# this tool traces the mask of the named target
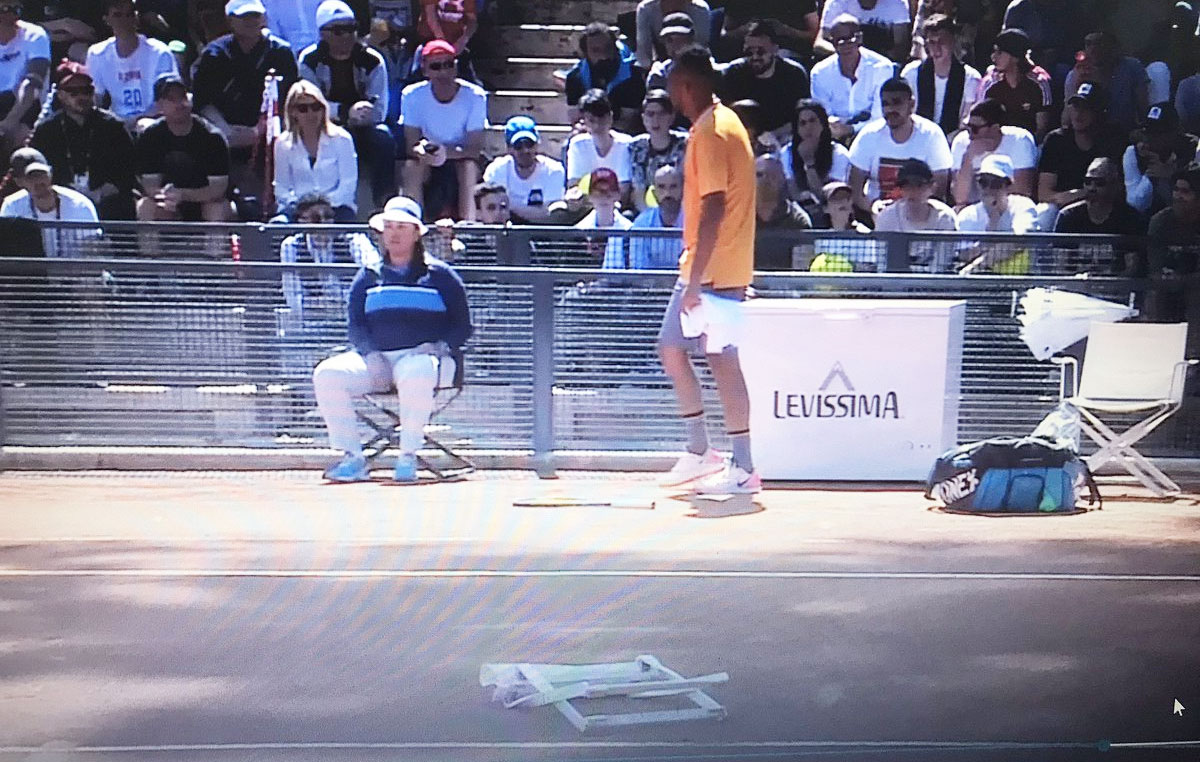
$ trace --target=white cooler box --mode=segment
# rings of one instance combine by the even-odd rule
[[[745,303],[746,326],[740,355],[750,394],[753,459],[764,480],[925,480],[935,457],[956,444],[965,308],[964,301],[869,299],[762,299]]]

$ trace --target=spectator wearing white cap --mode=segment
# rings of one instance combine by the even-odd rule
[[[381,54],[358,39],[355,13],[344,0],[322,0],[316,11],[316,23],[321,39],[299,53],[299,76],[319,87],[331,107],[331,121],[347,130],[353,138],[358,158],[369,172],[373,203],[379,207],[396,192],[395,164],[397,155],[397,140],[385,123],[389,105],[389,83],[386,63]]]
[[[86,65],[95,83],[97,101],[101,106],[110,110],[133,129],[143,118],[142,129],[157,115],[154,110],[153,85],[159,76],[170,73],[179,74],[177,60],[166,44],[138,33],[138,13],[134,0],[104,0],[104,21],[113,32],[113,36],[90,47],[87,52]]]
[[[975,178],[985,156],[996,154],[1007,156],[1012,161],[1015,173],[1013,193],[1033,197],[1037,170],[1038,148],[1032,134],[1024,128],[1005,124],[1004,106],[995,99],[984,99],[971,107],[965,126],[954,138],[951,145],[952,164],[951,175],[952,194],[957,205],[961,207],[979,201],[980,195]]]
[[[260,139],[258,129],[266,77],[271,70],[280,77],[279,92],[281,96],[289,91],[298,76],[294,52],[288,43],[265,30],[265,7],[260,0],[230,0],[225,5],[231,33],[212,41],[202,52],[193,69],[194,106],[197,112],[215,125],[225,137],[230,151],[230,182],[246,196],[261,197],[263,176],[250,166],[251,152]]]
[[[389,200],[381,213],[372,217],[369,226],[381,236],[381,258],[359,269],[347,299],[348,337],[353,349],[321,362],[312,374],[317,405],[329,432],[330,447],[343,453],[342,459],[324,472],[327,479],[338,482],[364,481],[369,478],[353,406],[354,398],[373,392],[396,389],[402,426],[394,475],[397,482],[417,482],[417,452],[424,443],[424,431],[432,411],[434,392],[440,380],[454,378],[453,352],[461,348],[473,331],[464,283],[451,266],[426,254],[423,237],[428,231],[419,205],[412,199],[400,196]]]
[[[512,216],[519,222],[539,224],[549,222],[549,206],[563,197],[565,189],[565,169],[559,161],[538,153],[540,136],[536,122],[530,117],[522,115],[510,118],[504,127],[508,153],[492,161],[483,172],[484,182],[498,184],[506,189]]]
[[[31,148],[22,148],[14,152],[10,160],[14,180],[21,190],[5,198],[0,208],[0,217],[33,219],[42,222],[97,222],[99,217],[90,199],[73,189],[53,184],[50,167],[41,153]],[[88,242],[94,240],[98,232],[94,229],[43,227],[42,231],[44,251],[46,257],[80,258],[86,255]]]
[[[959,231],[1025,233],[1036,229],[1040,211],[1032,199],[1012,192],[1014,173],[1012,162],[1007,156],[992,154],[983,159],[976,179],[981,195],[980,201],[965,208],[958,213],[957,222]],[[971,274],[986,268],[995,273],[1014,274],[1027,274],[1031,267],[1031,255],[1027,249],[1008,244],[983,247],[976,243],[963,248],[959,258],[971,260],[959,273]]]
[[[426,186],[437,173],[444,180],[439,187],[446,189],[450,180],[457,181],[457,212],[459,219],[471,221],[475,215],[473,192],[479,173],[477,162],[481,153],[487,121],[487,93],[480,87],[457,77],[455,46],[444,40],[432,40],[422,47],[422,68],[427,80],[407,86],[402,93],[401,109],[408,160],[403,167],[404,186],[408,195],[423,205],[426,200]],[[451,177],[446,170],[436,171],[448,164]]]

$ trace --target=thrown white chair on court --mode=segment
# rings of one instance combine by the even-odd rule
[[[1055,362],[1065,365],[1060,388],[1061,398],[1080,411],[1082,429],[1100,448],[1086,460],[1092,472],[1115,460],[1158,497],[1176,496],[1181,490],[1177,484],[1136,450],[1134,445],[1157,428],[1181,407],[1187,367],[1199,361],[1185,358],[1188,324],[1118,323],[1097,323],[1091,324],[1081,375],[1075,357],[1056,358]],[[1143,416],[1138,422],[1119,433],[1101,420],[1099,414]],[[1072,396],[1067,394],[1068,376],[1071,382]]]

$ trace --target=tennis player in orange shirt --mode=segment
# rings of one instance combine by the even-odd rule
[[[664,487],[691,485],[694,491],[707,494],[745,494],[761,492],[761,479],[754,468],[750,452],[749,397],[738,355],[742,303],[752,279],[755,226],[755,165],[748,135],[737,115],[714,96],[717,78],[708,49],[694,45],[677,54],[668,78],[670,96],[675,108],[692,122],[684,165],[684,251],[680,259],[680,275],[657,338],[660,356],[674,387],[680,412],[688,433],[687,452],[661,481]],[[702,348],[717,384],[732,452],[728,461],[708,444],[700,386],[689,353]]]

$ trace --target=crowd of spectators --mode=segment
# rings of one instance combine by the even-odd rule
[[[627,19],[595,19],[578,34],[577,62],[559,75],[571,131],[560,152],[547,149],[544,126],[527,114],[512,114],[504,129],[505,154],[485,156],[489,93],[475,77],[473,46],[484,12],[484,0],[99,0],[83,4],[0,0],[0,154],[37,149],[21,166],[13,154],[2,215],[40,218],[64,208],[102,220],[301,220],[319,197],[335,222],[363,221],[399,191],[417,201],[427,218],[606,228],[681,228],[678,202],[689,127],[668,93],[673,55],[693,44],[707,45],[720,72],[717,94],[740,115],[754,137],[760,230],[1086,232],[1158,236],[1149,257],[1119,257],[1118,270],[1143,275],[1153,265],[1190,273],[1196,262],[1179,247],[1197,238],[1197,137],[1200,126],[1200,27],[1189,2],[1142,0],[1136,14],[1110,0],[641,0]],[[782,236],[762,239],[756,265],[765,269],[881,267],[865,241],[854,256],[833,237],[826,250],[798,251]],[[935,271],[1022,271],[1027,250],[931,245],[913,251],[913,265]],[[598,257],[606,267],[673,267],[677,241],[609,237]],[[277,88],[282,131],[271,148],[264,143],[263,104],[267,88]]]

